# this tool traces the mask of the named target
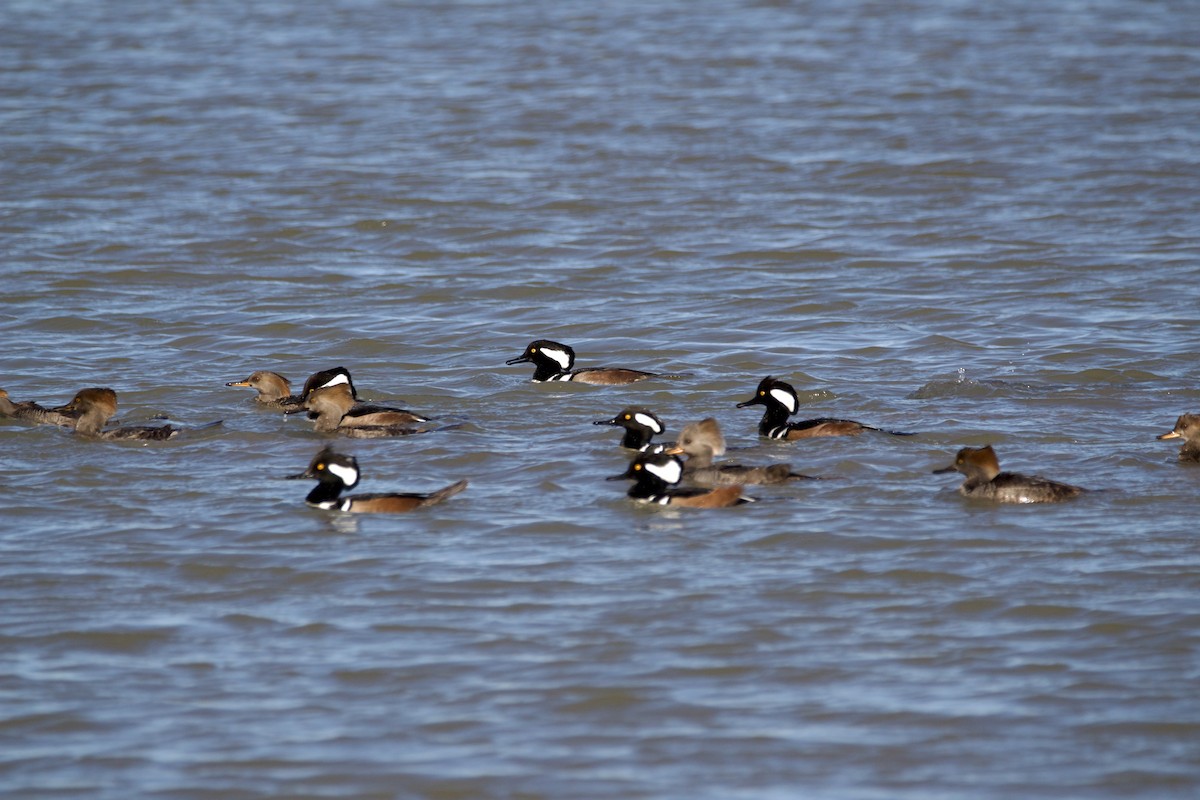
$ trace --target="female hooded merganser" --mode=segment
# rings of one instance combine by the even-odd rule
[[[628,407],[611,419],[594,421],[594,425],[605,425],[618,426],[625,429],[625,433],[620,443],[621,447],[636,450],[645,451],[655,446],[651,444],[652,436],[662,433],[665,429],[663,422],[653,413],[643,408]]]
[[[624,368],[588,368],[572,371],[575,359],[575,351],[567,345],[548,340],[537,340],[529,344],[521,356],[505,361],[507,365],[532,362],[535,366],[532,382],[561,381],[571,381],[588,384],[607,385],[623,385],[658,376],[654,373]]]
[[[734,464],[713,464],[713,457],[724,455],[726,447],[724,438],[715,419],[707,418],[699,422],[689,424],[682,429],[674,446],[666,448],[666,453],[676,455],[687,455],[684,465],[683,480],[697,486],[708,487],[727,485],[770,484],[784,483],[790,480],[813,479],[809,476],[792,472],[789,464],[783,463],[766,466],[745,466]]]
[[[6,390],[0,388],[0,416],[5,416],[37,424],[49,424],[72,428],[76,425],[79,416],[78,412],[67,411],[62,408],[46,408],[33,401],[12,402]]]
[[[260,370],[252,373],[244,380],[225,383],[229,387],[249,387],[257,390],[255,402],[275,408],[294,412],[303,410],[303,395],[292,395],[290,389],[290,382],[283,376],[275,372]]]
[[[1087,490],[1080,487],[1054,481],[1038,476],[1028,476],[1016,473],[1001,472],[997,457],[992,447],[988,445],[981,448],[964,447],[958,451],[954,463],[946,467],[934,470],[934,475],[958,471],[967,478],[959,488],[959,493],[968,498],[989,500],[1001,503],[1028,503],[1057,502],[1075,497]]]
[[[180,430],[170,425],[158,426],[134,426],[103,430],[104,425],[115,415],[118,407],[116,393],[112,388],[94,387],[81,390],[62,410],[80,413],[75,428],[77,434],[91,438],[106,440],[164,440],[175,436]]]
[[[637,501],[665,505],[710,508],[726,507],[754,501],[754,498],[743,496],[741,486],[735,485],[723,486],[713,489],[689,488],[675,488],[683,477],[684,465],[678,457],[664,452],[643,452],[635,457],[626,472],[607,478],[607,480],[633,479],[635,483],[626,494]]]
[[[876,428],[855,421],[830,418],[818,418],[788,423],[787,418],[796,412],[798,407],[798,397],[793,387],[787,383],[767,375],[760,383],[753,398],[736,405],[741,408],[757,405],[765,406],[764,414],[758,426],[760,436],[782,440],[791,440],[820,437],[861,434],[866,429],[900,436],[913,434]]]
[[[1200,463],[1200,414],[1186,413],[1179,417],[1172,431],[1156,436],[1160,440],[1167,440],[1180,438],[1184,439],[1184,443],[1179,452],[1178,457],[1180,461],[1195,463]]]
[[[322,509],[356,513],[393,513],[406,512],[439,503],[463,491],[469,485],[465,479],[429,494],[411,493],[384,493],[364,494],[341,497],[343,491],[354,488],[359,483],[360,473],[355,457],[339,454],[327,448],[316,455],[305,472],[286,477],[290,479],[315,479],[319,483],[307,496],[305,502],[309,505]]]
[[[374,438],[386,436],[396,436],[424,432],[420,429],[408,427],[415,423],[428,422],[427,418],[402,409],[384,406],[357,404],[354,399],[351,387],[344,382],[316,389],[307,395],[304,405],[315,421],[315,430],[322,433],[335,431],[357,438]]]

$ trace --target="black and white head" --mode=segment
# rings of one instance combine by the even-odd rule
[[[307,398],[309,394],[317,389],[344,384],[350,387],[351,396],[357,400],[357,394],[349,371],[344,367],[340,366],[314,373],[306,380],[301,394],[301,398]]]
[[[550,340],[540,339],[530,343],[521,356],[505,361],[509,365],[531,362],[540,367],[553,369],[558,372],[570,372],[575,360],[575,352],[570,346]]]
[[[663,488],[677,485],[682,477],[684,468],[683,463],[677,456],[669,454],[661,450],[641,453],[632,460],[627,471],[617,476],[612,476],[607,480],[632,479],[639,482],[658,483],[663,484]]]
[[[291,479],[315,479],[324,484],[333,484],[343,490],[353,489],[358,483],[360,478],[360,473],[357,461],[354,457],[337,453],[330,448],[326,448],[316,455],[305,472],[287,477]]]
[[[769,409],[781,409],[788,415],[794,414],[798,407],[798,397],[793,387],[786,382],[767,376],[759,384],[752,398],[736,405],[741,408],[757,405],[763,405]]]
[[[627,407],[611,419],[597,420],[592,424],[617,426],[626,429],[626,434],[622,441],[622,446],[634,449],[639,449],[649,444],[653,436],[662,434],[665,429],[665,424],[657,415],[647,409],[639,407]]]

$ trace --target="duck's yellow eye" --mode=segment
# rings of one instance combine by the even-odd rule
[[[760,391],[759,394],[761,396],[765,396],[766,392],[764,391]]]
[[[624,417],[625,420],[629,420],[633,417],[629,414],[625,414]]]
[[[528,351],[532,354],[537,352],[537,348],[530,348],[530,351]]]
[[[326,465],[323,463],[318,463],[315,468],[315,469],[319,471],[324,470]]]
[[[641,464],[635,464],[633,468],[635,471],[639,471],[643,468]]]

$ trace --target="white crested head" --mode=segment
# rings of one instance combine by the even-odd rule
[[[339,372],[319,387],[320,388],[325,388],[338,385],[351,383],[349,376],[344,373]]]
[[[353,488],[357,483],[359,479],[359,472],[356,466],[351,463],[337,463],[332,461],[325,466],[329,472],[341,480],[344,485],[348,488]]]
[[[651,430],[656,434],[662,434],[663,428],[657,419],[645,413],[637,412],[632,416],[638,423]]]
[[[670,485],[676,484],[680,481],[682,474],[682,465],[678,459],[672,458],[662,463],[656,463],[648,461],[644,466],[647,471],[659,478],[666,483]]]
[[[797,408],[797,399],[794,393],[780,386],[776,386],[769,391],[769,394],[791,414],[796,412]]]
[[[548,344],[541,347],[541,353],[545,356],[559,365],[562,371],[566,371],[570,369],[572,362],[572,358],[570,353],[558,345]]]

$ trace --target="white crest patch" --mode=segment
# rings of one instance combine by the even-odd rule
[[[352,487],[357,483],[359,476],[358,470],[352,466],[332,463],[327,465],[327,470],[332,474],[336,476],[348,487]]]
[[[640,413],[638,413],[633,416],[640,424],[650,429],[656,434],[660,434],[663,432],[662,428],[656,420],[648,415]]]
[[[350,384],[350,379],[346,374],[339,373],[318,388],[325,388],[342,384]]]
[[[770,390],[770,394],[773,398],[787,409],[789,413],[795,413],[797,405],[795,397],[789,392],[780,388],[775,388]]]
[[[674,484],[679,482],[681,478],[682,468],[678,460],[673,459],[662,465],[649,463],[645,463],[645,469],[659,478],[668,484]]]
[[[570,356],[567,352],[557,348],[549,347],[542,347],[541,352],[543,355],[559,364],[561,369],[565,371],[569,369],[571,362]]]

